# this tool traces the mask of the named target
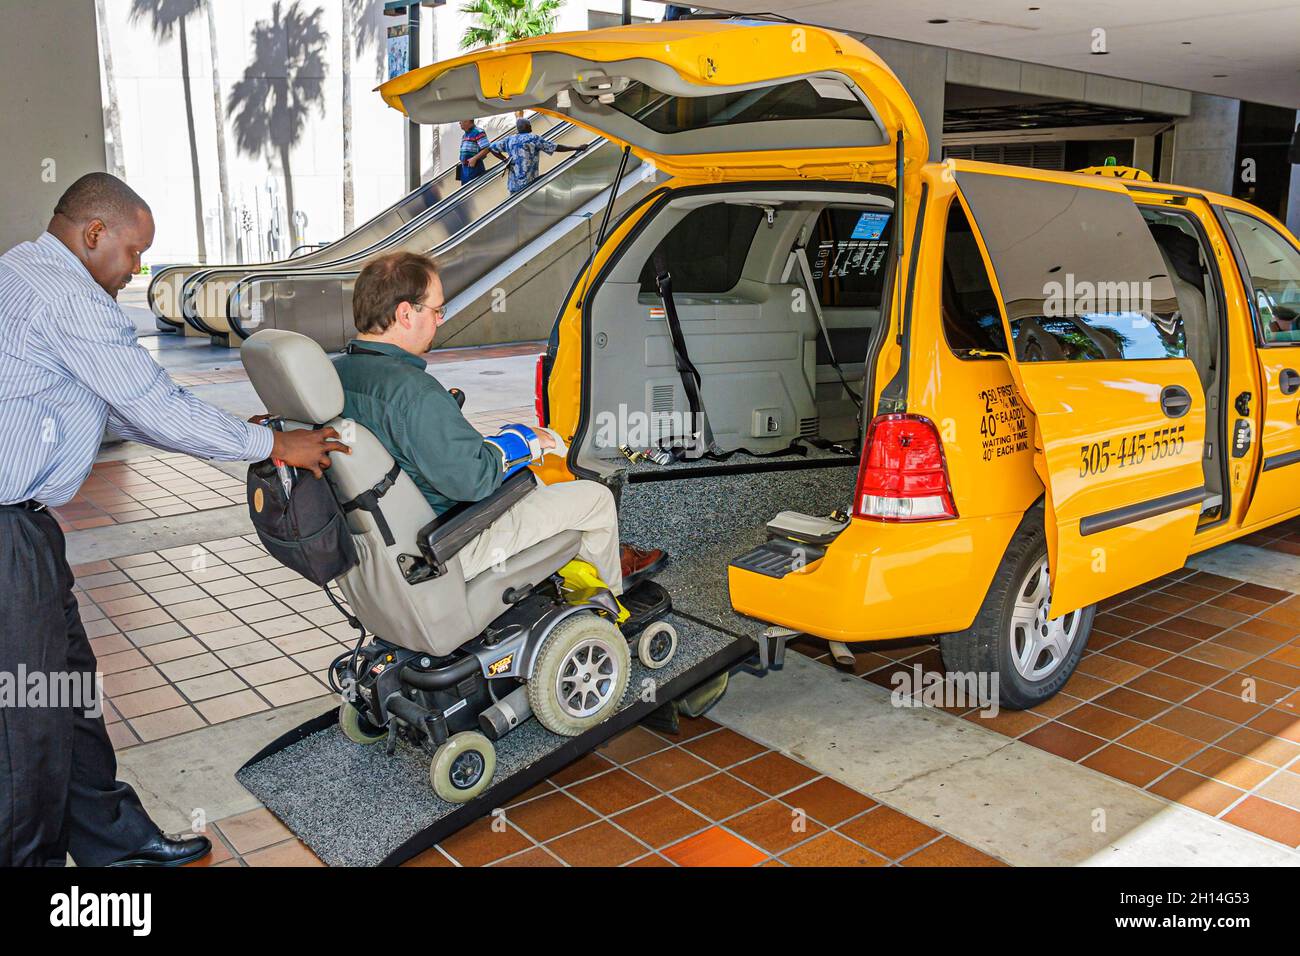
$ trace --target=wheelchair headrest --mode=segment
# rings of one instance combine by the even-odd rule
[[[271,414],[305,424],[322,424],[340,416],[344,405],[344,393],[334,366],[318,343],[304,335],[287,330],[265,329],[257,332],[244,341],[240,350],[242,362],[257,393]]]

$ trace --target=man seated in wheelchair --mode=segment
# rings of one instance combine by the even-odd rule
[[[458,398],[426,371],[422,355],[430,350],[447,311],[437,268],[432,258],[406,252],[381,255],[368,263],[356,280],[352,308],[358,334],[335,364],[346,396],[343,415],[369,429],[417,486],[438,516],[459,503],[483,500],[497,490],[507,477],[557,448],[556,435],[548,430],[513,424],[485,439],[463,416]],[[581,532],[581,545],[577,557],[593,565],[603,581],[616,596],[663,563],[664,552],[619,544],[616,505],[611,491],[599,482],[578,480],[539,487],[509,509],[458,553],[466,582],[537,543],[569,530]]]

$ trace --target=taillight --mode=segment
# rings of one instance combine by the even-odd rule
[[[957,517],[957,513],[948,477],[941,439],[933,422],[922,416],[901,414],[879,415],[871,422],[858,478],[853,511],[857,517],[886,521],[915,521]]]
[[[546,427],[545,404],[545,375],[544,364],[546,356],[542,354],[537,357],[535,372],[535,407],[538,425]]]

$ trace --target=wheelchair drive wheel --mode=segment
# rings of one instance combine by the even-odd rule
[[[594,613],[584,612],[567,618],[556,625],[541,646],[527,687],[529,703],[534,714],[546,729],[564,736],[575,736],[600,723],[613,714],[622,700],[630,677],[631,655],[626,638],[614,623]]]
[[[387,739],[387,731],[381,727],[377,727],[351,703],[345,702],[340,705],[339,712],[339,725],[346,738],[359,745],[372,745]]]
[[[495,748],[486,736],[476,731],[464,731],[453,735],[434,752],[429,771],[432,788],[439,797],[451,803],[465,803],[484,792],[492,781],[496,764]]]
[[[645,627],[637,641],[637,657],[643,665],[651,669],[660,669],[671,661],[677,648],[678,638],[676,630],[671,623],[664,621],[657,621]]]

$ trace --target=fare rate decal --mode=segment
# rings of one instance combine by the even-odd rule
[[[1014,385],[1007,384],[980,390],[979,397],[985,406],[980,424],[981,446],[981,457],[984,462],[1030,449],[1024,409],[1017,396]]]

